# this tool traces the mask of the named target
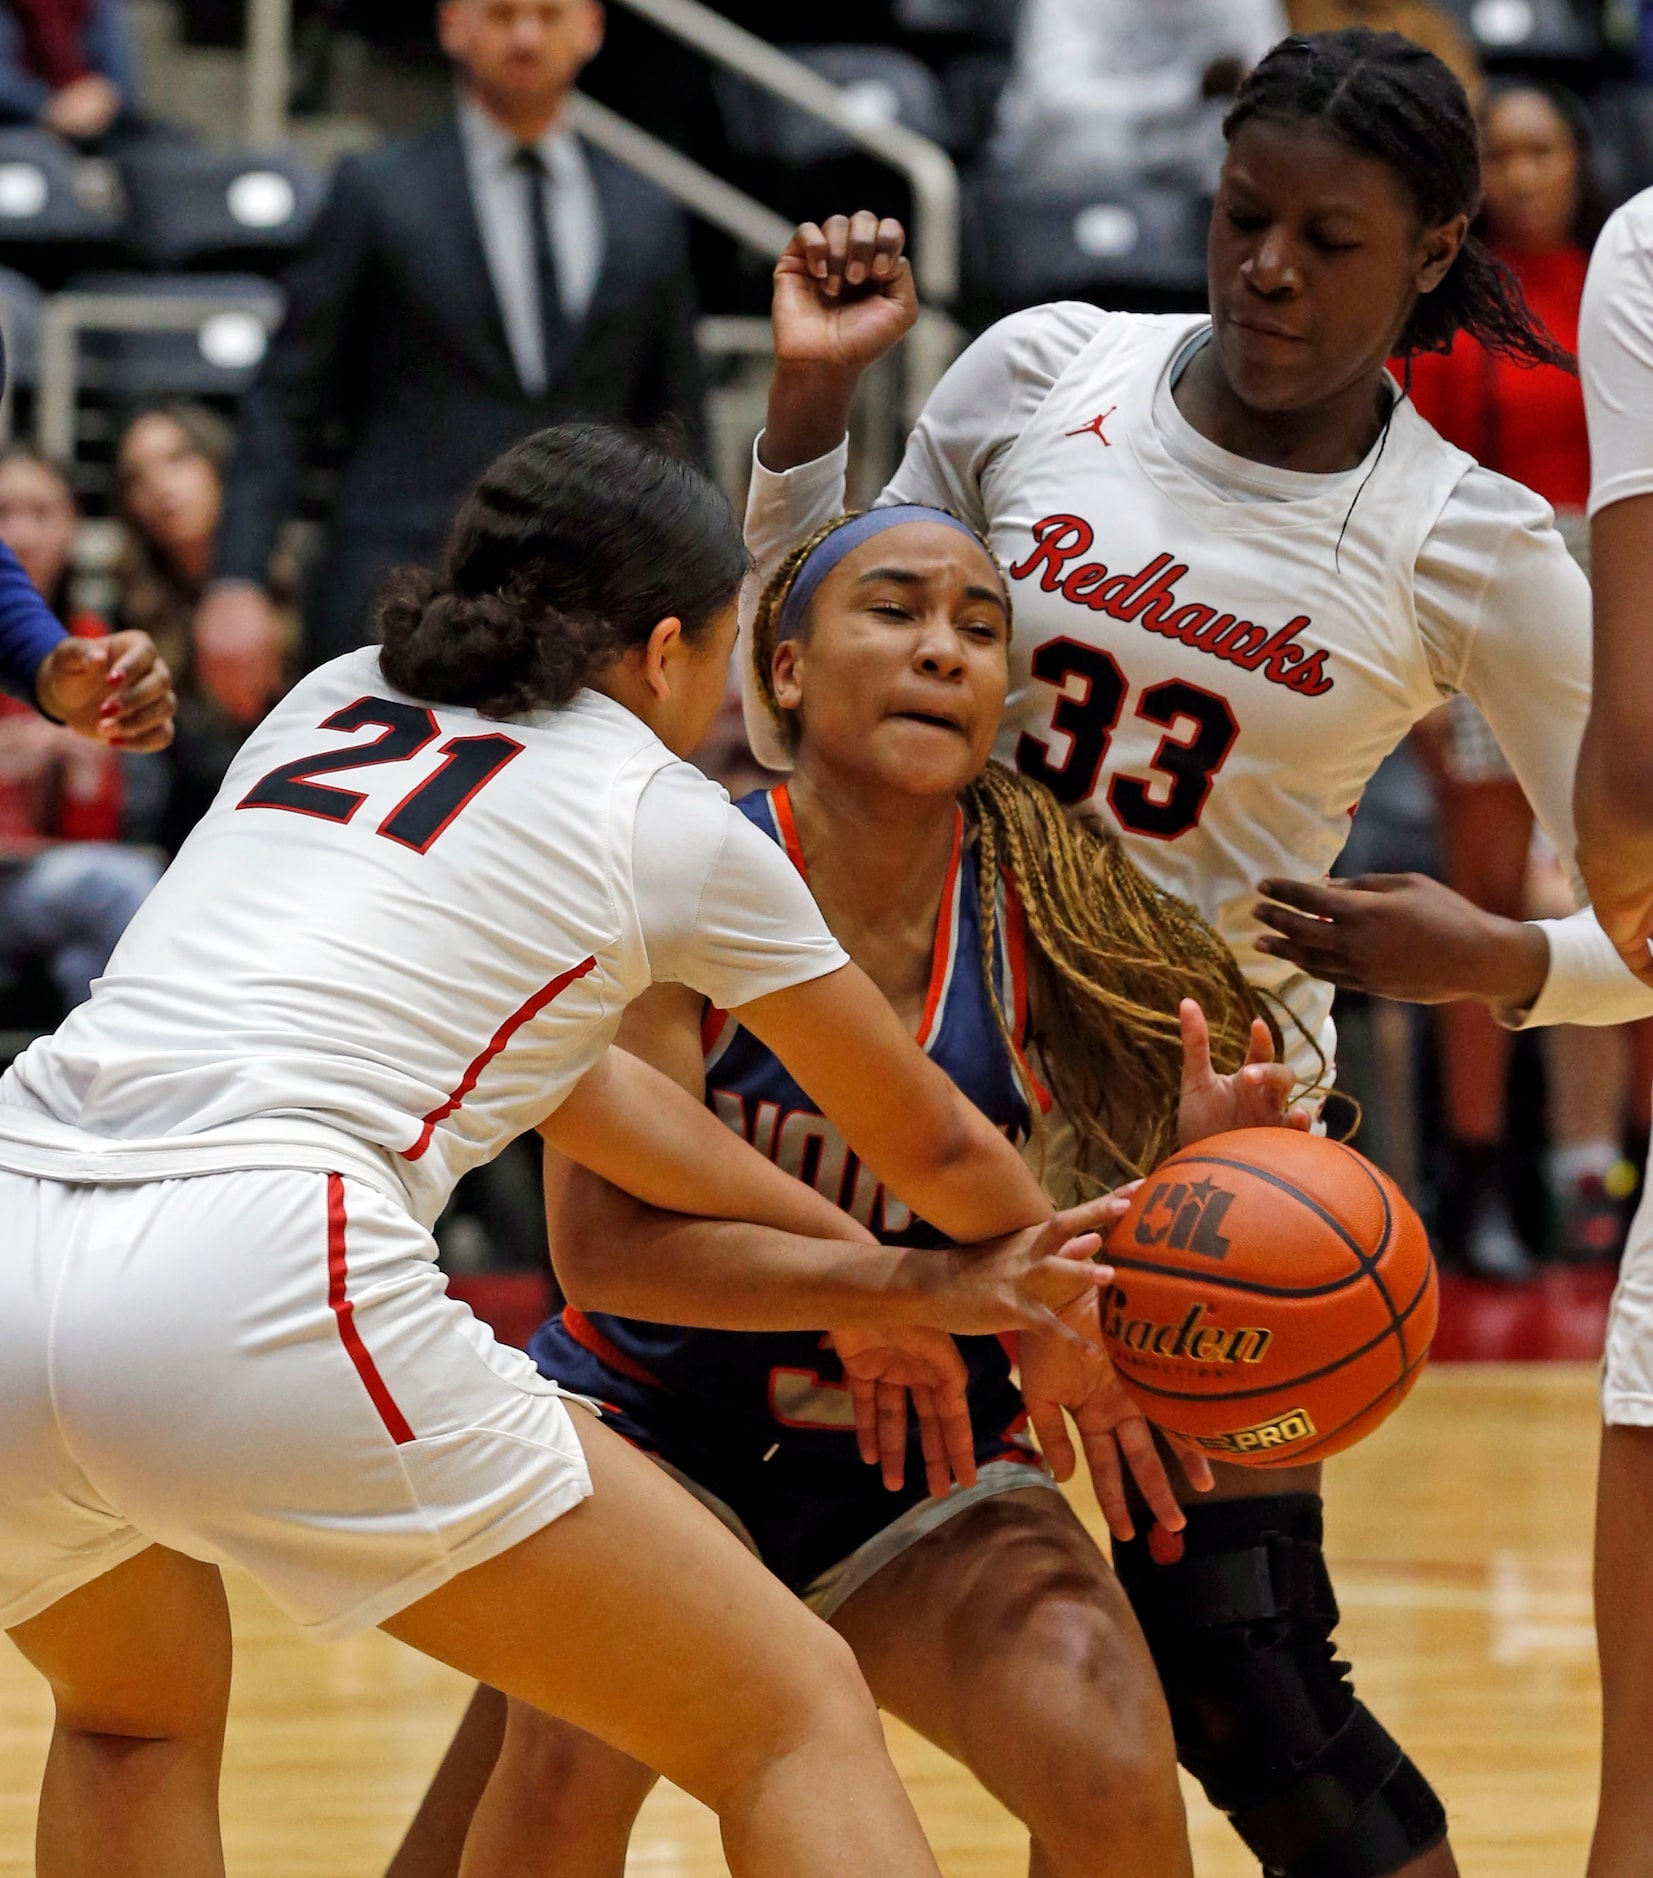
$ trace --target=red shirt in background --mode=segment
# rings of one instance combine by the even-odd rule
[[[1474,338],[1460,332],[1449,354],[1425,354],[1413,359],[1411,393],[1418,410],[1448,440],[1490,468],[1534,490],[1557,508],[1584,509],[1590,489],[1590,462],[1582,391],[1577,377],[1553,366],[1522,367],[1491,355]],[[1499,253],[1519,278],[1532,308],[1561,346],[1576,352],[1579,312],[1589,257],[1582,248],[1570,246],[1544,254]]]
[[[21,28],[25,66],[55,91],[89,74],[90,68],[85,55],[84,37],[90,14],[89,0],[4,0]]]

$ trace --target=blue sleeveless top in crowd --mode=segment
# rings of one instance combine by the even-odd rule
[[[738,1467],[784,1454],[863,1468],[856,1454],[852,1405],[836,1356],[817,1332],[728,1332],[660,1325],[569,1308],[540,1331],[529,1347],[543,1371],[595,1394],[589,1359],[596,1358],[616,1404],[651,1425],[696,1436]],[[711,1009],[703,1024],[708,1106],[761,1153],[850,1212],[885,1243],[941,1248],[950,1242],[885,1190],[773,1054],[725,1013]],[[928,994],[917,1041],[972,1102],[1016,1144],[1028,1138],[1030,1118],[1019,1075],[1004,1041],[984,980],[977,868],[960,813],[941,901]],[[982,1460],[1001,1452],[1022,1411],[1005,1350],[996,1337],[959,1338],[969,1373],[969,1397]],[[1027,1022],[1023,927],[1015,896],[1000,883],[995,951],[997,991],[1020,1049]],[[738,808],[806,872],[784,786],[742,798]]]

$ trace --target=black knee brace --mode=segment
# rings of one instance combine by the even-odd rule
[[[1183,1559],[1169,1567],[1152,1563],[1144,1537],[1114,1547],[1116,1569],[1145,1632],[1168,1699],[1180,1759],[1273,1878],[1388,1878],[1444,1839],[1445,1811],[1424,1777],[1352,1692],[1347,1664],[1337,1660],[1330,1637],[1340,1617],[1322,1553],[1322,1507],[1319,1495],[1296,1493],[1190,1506]]]

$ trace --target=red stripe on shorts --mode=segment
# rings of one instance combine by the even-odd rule
[[[536,1017],[570,984],[582,978],[596,968],[596,958],[588,957],[541,988],[501,1025],[485,1048],[472,1062],[455,1090],[424,1118],[420,1135],[411,1147],[402,1151],[402,1156],[411,1162],[419,1160],[427,1150],[438,1124],[462,1105],[491,1061],[506,1047],[519,1029]]]
[[[396,1404],[363,1341],[354,1321],[353,1306],[347,1295],[346,1219],[343,1180],[338,1174],[329,1174],[327,1191],[329,1304],[336,1317],[341,1340],[388,1433],[398,1446],[413,1442],[415,1435]]]

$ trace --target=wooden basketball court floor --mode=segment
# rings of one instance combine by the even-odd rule
[[[1437,1365],[1396,1420],[1330,1471],[1329,1543],[1359,1688],[1445,1794],[1465,1878],[1561,1878],[1582,1872],[1595,1792],[1597,1705],[1590,1612],[1589,1561],[1597,1412],[1591,1364]],[[376,1634],[325,1649],[302,1642],[249,1584],[231,1585],[239,1651],[224,1791],[229,1870],[240,1878],[370,1878],[381,1871],[467,1697],[467,1684]],[[1026,1844],[1015,1823],[944,1757],[896,1726],[891,1743],[948,1878],[1020,1878]],[[14,1652],[0,1646],[0,1874],[29,1872],[34,1800],[49,1722],[44,1692]],[[712,1817],[677,1791],[658,1790],[641,1820],[628,1870],[640,1878],[712,1878],[725,1872]],[[1192,1788],[1189,1813],[1201,1878],[1255,1878],[1256,1867]]]

